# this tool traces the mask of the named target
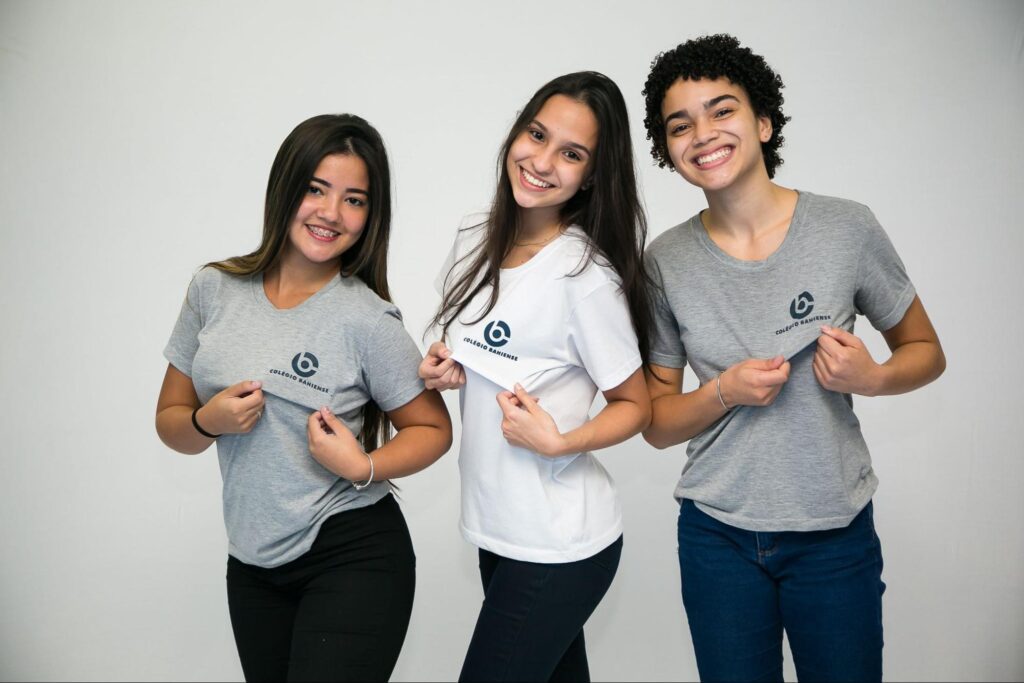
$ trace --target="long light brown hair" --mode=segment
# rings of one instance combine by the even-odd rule
[[[328,155],[341,154],[356,156],[366,164],[369,181],[368,215],[366,224],[358,240],[340,256],[341,277],[357,277],[382,299],[391,301],[387,275],[387,259],[391,219],[390,171],[386,150],[380,135],[366,120],[351,114],[326,114],[310,118],[296,126],[282,144],[271,167],[266,193],[262,241],[252,253],[206,264],[228,274],[245,277],[264,273],[278,262],[287,243],[290,226],[321,160]],[[368,453],[390,439],[390,423],[383,411],[371,400],[362,408],[362,428],[358,438]]]

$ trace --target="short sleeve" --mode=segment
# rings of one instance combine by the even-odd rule
[[[418,375],[418,366],[422,359],[418,348],[404,327],[400,314],[397,309],[391,309],[382,315],[372,333],[365,341],[361,351],[364,382],[373,401],[385,412],[399,408],[415,398],[425,389]]]
[[[192,377],[192,366],[193,360],[199,347],[199,334],[203,325],[203,318],[201,308],[201,286],[198,275],[191,280],[176,323],[164,351],[164,355],[168,362],[188,377]]]
[[[681,368],[685,366],[687,357],[676,318],[669,304],[661,271],[655,258],[648,252],[646,259],[648,270],[654,282],[651,291],[652,313],[652,327],[650,337],[649,361],[654,364],[670,368]]]
[[[865,238],[860,259],[855,296],[855,304],[857,311],[867,317],[873,326],[880,331],[888,330],[900,322],[916,295],[915,289],[906,272],[905,267],[888,237],[871,212],[866,210],[865,229]]]
[[[578,354],[583,366],[600,390],[605,391],[620,385],[641,365],[641,357],[627,302],[618,284],[611,280],[598,287],[577,303],[569,319],[569,341]]]

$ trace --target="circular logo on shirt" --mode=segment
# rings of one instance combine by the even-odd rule
[[[307,352],[303,352],[295,355],[292,360],[291,364],[293,369],[296,374],[304,378],[310,377],[317,372],[319,363],[317,358],[311,353]]]
[[[494,347],[500,347],[508,343],[511,337],[511,333],[508,324],[500,320],[496,320],[487,324],[484,331],[484,338],[487,343]]]
[[[814,300],[812,295],[808,292],[804,291],[791,302],[790,311],[792,318],[796,319],[800,319],[804,318],[811,313],[814,307]]]

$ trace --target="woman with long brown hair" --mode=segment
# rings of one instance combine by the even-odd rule
[[[451,425],[443,401],[416,376],[421,357],[390,300],[386,270],[391,208],[389,167],[385,148],[377,131],[357,115],[319,115],[298,125],[282,144],[271,169],[267,190],[262,243],[253,253],[205,265],[193,279],[165,353],[169,363],[157,406],[156,427],[163,442],[180,453],[200,453],[216,441],[223,481],[224,513],[228,536],[227,588],[232,625],[246,680],[386,680],[402,647],[411,611],[415,579],[415,559],[407,528],[387,480],[416,472],[432,463],[450,447]]]
[[[420,369],[428,388],[462,388],[462,438],[460,454],[463,536],[478,547],[485,598],[462,670],[462,680],[590,680],[582,628],[615,577],[622,546],[621,514],[612,480],[591,452],[624,441],[647,426],[651,409],[641,369],[649,317],[642,251],[646,227],[638,196],[626,108],[618,87],[601,73],[583,72],[557,77],[534,94],[513,125],[499,153],[497,191],[489,214],[472,219],[459,233],[439,283],[443,301],[435,318],[445,340],[432,345]],[[587,413],[599,388],[608,404],[591,420]]]

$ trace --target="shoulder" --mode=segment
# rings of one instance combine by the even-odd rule
[[[839,224],[850,227],[869,227],[877,224],[874,214],[868,206],[854,200],[800,191],[800,200],[804,205],[807,218],[816,223],[828,223]]]
[[[345,325],[363,334],[371,334],[386,319],[393,319],[402,322],[402,314],[395,304],[382,298],[376,293],[361,279],[355,276],[342,277],[339,286],[332,292],[340,301],[333,308],[338,311]]]
[[[699,213],[683,222],[666,230],[651,241],[645,252],[647,259],[656,261],[670,255],[675,256],[680,250],[685,251],[693,240],[693,234],[692,225],[693,221],[698,220]]]
[[[573,226],[567,230],[560,249],[558,269],[563,272],[567,289],[572,298],[582,298],[603,285],[610,283],[621,287],[621,278],[605,255],[580,228]]]
[[[232,275],[210,265],[203,265],[194,275],[189,285],[188,291],[190,299],[196,298],[200,302],[215,302],[221,300],[233,290],[247,286],[252,276],[240,276]]]

